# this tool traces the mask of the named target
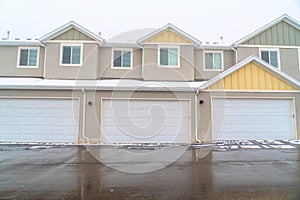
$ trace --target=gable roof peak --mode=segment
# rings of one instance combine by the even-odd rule
[[[199,90],[203,90],[205,89],[224,78],[241,68],[252,62],[256,63],[257,64],[264,69],[268,71],[278,77],[288,82],[295,87],[295,88],[300,89],[300,82],[297,80],[278,69],[273,67],[273,66],[254,55],[252,55],[250,56],[239,63],[235,65],[223,72],[209,80],[208,82],[203,85],[199,87]]]
[[[277,18],[265,25],[251,33],[242,38],[234,43],[232,46],[237,46],[247,41],[253,37],[261,33],[266,30],[282,21],[284,21],[288,23],[296,28],[300,30],[300,22],[293,18],[287,14],[284,14]]]
[[[171,29],[177,33],[181,35],[189,40],[196,46],[200,45],[201,43],[201,41],[200,41],[194,37],[177,27],[171,23],[167,23],[167,24],[158,29],[157,29],[141,38],[137,41],[140,44],[142,44],[147,40],[167,30],[167,29]]]
[[[98,35],[95,34],[86,28],[82,26],[75,22],[75,21],[72,20],[67,23],[55,29],[49,33],[41,37],[40,40],[42,42],[46,42],[53,38],[54,38],[64,32],[72,28],[74,28],[90,37],[95,40],[99,42],[105,41],[104,40],[104,39]]]

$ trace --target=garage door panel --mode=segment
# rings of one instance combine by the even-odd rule
[[[251,139],[289,139],[293,138],[293,131],[292,108],[291,100],[285,99],[213,99],[213,140],[220,140]]]
[[[168,143],[173,142],[182,143],[186,143],[190,142],[189,119],[190,116],[189,111],[189,101],[167,100],[144,100],[106,99],[102,101],[102,130],[101,139],[102,143],[133,143],[164,142]]]
[[[64,99],[0,99],[0,126],[1,130],[0,137],[0,142],[60,142],[77,143],[78,131],[78,100]]]

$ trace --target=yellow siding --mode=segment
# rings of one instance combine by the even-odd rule
[[[179,35],[170,30],[167,30],[162,33],[161,33],[146,41],[146,42],[153,43],[190,43],[192,42]]]
[[[212,90],[216,89],[235,90],[295,90],[297,89],[279,78],[275,76],[266,70],[256,65],[255,63],[251,62],[238,70],[227,76],[218,82],[208,88]]]

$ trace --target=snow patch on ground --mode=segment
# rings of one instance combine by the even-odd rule
[[[287,140],[285,141],[291,144],[293,144],[300,145],[300,140]]]
[[[289,145],[269,145],[273,148],[286,149],[293,149],[296,147]]]
[[[32,146],[27,149],[29,149],[33,150],[38,149],[47,149],[55,147],[53,146]]]
[[[277,140],[254,140],[258,143],[261,144],[265,144],[269,145],[270,144],[274,144],[278,145],[285,144]]]
[[[256,149],[260,149],[263,148],[257,145],[240,145],[241,148]]]

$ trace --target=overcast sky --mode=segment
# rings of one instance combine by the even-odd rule
[[[220,36],[224,36],[224,43],[232,43],[253,31],[285,13],[300,21],[300,0],[208,0],[204,1],[200,0],[123,0],[34,0],[0,0],[0,38],[6,37],[7,30],[11,31],[11,38],[38,38],[58,27],[72,20],[87,28],[95,33],[102,32],[102,37],[108,39],[113,36],[126,31],[142,28],[158,28],[170,22],[201,41],[215,42],[220,40]]]

